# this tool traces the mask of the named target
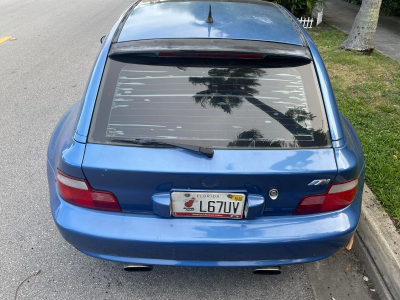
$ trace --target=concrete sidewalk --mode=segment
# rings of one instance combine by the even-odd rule
[[[389,17],[381,15],[379,18],[378,25],[374,41],[375,49],[396,60],[400,63],[400,17]],[[351,31],[352,26],[360,7],[360,5],[351,4],[342,0],[326,0],[324,10],[324,14],[323,16],[324,20],[341,30],[347,33]]]

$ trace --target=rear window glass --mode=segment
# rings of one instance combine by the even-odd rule
[[[237,60],[232,59],[139,57],[135,56],[108,60],[100,88],[89,135],[89,143],[112,143],[112,139],[125,139],[146,138],[159,139],[214,148],[277,148],[326,147],[330,146],[329,132],[324,108],[313,64],[308,61],[300,61],[291,59]]]

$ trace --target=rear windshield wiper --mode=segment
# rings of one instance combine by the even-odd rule
[[[167,145],[179,148],[206,155],[208,158],[212,158],[214,154],[214,152],[212,149],[208,148],[199,147],[199,146],[183,144],[171,142],[165,142],[161,140],[153,139],[111,139],[109,140],[113,142],[126,143],[132,144],[147,145],[152,145],[156,144],[161,145]]]

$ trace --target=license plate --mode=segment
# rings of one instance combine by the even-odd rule
[[[223,193],[201,192],[173,192],[171,195],[171,207],[172,215],[176,217],[200,217],[223,218],[240,219],[242,218],[245,201],[245,195],[240,193]]]

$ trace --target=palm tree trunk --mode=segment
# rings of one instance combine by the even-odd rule
[[[382,0],[363,0],[361,7],[357,15],[355,20],[351,31],[346,41],[342,44],[341,48],[348,50],[353,50],[365,52],[372,52],[374,48],[373,44],[373,40],[376,30],[379,17],[379,13]]]
[[[277,121],[291,133],[296,139],[299,145],[303,146],[305,142],[296,138],[296,135],[300,133],[310,133],[310,130],[297,123],[296,121],[277,110],[268,105],[261,101],[251,95],[245,95],[245,99],[256,107],[260,109],[271,117]]]

